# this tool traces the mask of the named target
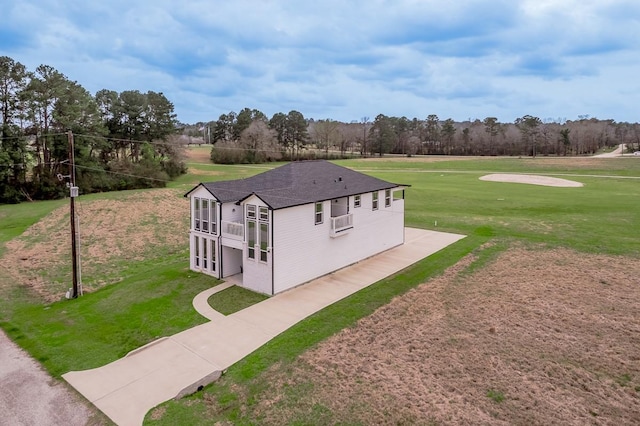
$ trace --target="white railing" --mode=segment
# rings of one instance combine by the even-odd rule
[[[331,217],[331,232],[332,236],[336,236],[341,234],[350,229],[353,228],[353,214],[344,215],[335,217]]]
[[[243,240],[244,236],[244,225],[241,223],[225,221],[221,221],[221,234],[223,237],[227,237],[231,239],[238,240]]]

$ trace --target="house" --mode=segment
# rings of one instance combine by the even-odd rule
[[[263,294],[274,295],[404,243],[404,191],[407,186],[384,181],[326,161],[293,162],[246,179],[201,183],[184,195],[189,198],[191,210],[190,233],[190,269],[223,279],[236,274],[244,287]]]

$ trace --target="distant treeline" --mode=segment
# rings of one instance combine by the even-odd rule
[[[299,111],[279,112],[269,118],[259,110],[246,108],[238,113],[223,114],[215,121],[185,125],[177,122],[173,104],[161,93],[152,92],[100,90],[94,95],[50,66],[42,65],[31,71],[9,57],[1,56],[0,64],[0,204],[26,200],[59,198],[69,193],[65,185],[70,170],[68,130],[74,133],[76,181],[81,193],[161,186],[186,171],[181,155],[183,145],[190,143],[212,143],[211,160],[220,163],[255,163],[268,161],[382,155],[389,153],[405,155],[508,155],[512,156],[587,155],[621,143],[627,144],[629,151],[640,150],[640,124],[622,123],[583,116],[574,121],[560,120],[544,120],[527,114],[511,123],[500,123],[495,117],[459,122],[432,114],[423,119],[378,115],[372,121],[368,116],[347,124],[330,119],[317,120],[306,118]]]
[[[604,120],[582,116],[575,121],[542,119],[528,115],[518,118],[512,123],[501,123],[495,117],[459,122],[450,119],[442,120],[436,115],[429,115],[424,119],[388,116],[381,114],[371,120],[367,116],[356,122],[345,123],[329,119],[319,120],[307,119],[298,111],[274,114],[270,119],[256,109],[245,108],[239,113],[231,112],[220,116],[218,120],[185,127],[184,133],[197,142],[213,143],[211,158],[216,163],[248,163],[287,159],[300,159],[320,157],[334,158],[353,155],[370,156],[390,153],[408,155],[550,156],[587,155],[621,143],[627,144],[629,151],[640,150],[640,123],[618,123],[610,119]]]
[[[74,134],[75,150],[76,182],[82,193],[161,186],[186,171],[180,155],[181,146],[176,135],[177,124],[173,104],[161,93],[152,92],[142,93],[136,90],[120,92],[101,90],[93,96],[81,86],[49,66],[41,65],[33,72],[27,70],[25,66],[4,55],[0,61],[0,203],[12,203],[27,200],[61,198],[69,193],[65,183],[69,181],[69,130]]]

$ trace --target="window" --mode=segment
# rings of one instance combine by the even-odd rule
[[[254,205],[247,205],[247,218],[251,218],[255,219],[256,217],[256,206]]]
[[[210,206],[211,223],[210,224],[210,231],[213,235],[217,233],[217,203],[213,201],[211,201]]]
[[[200,214],[202,230],[204,232],[209,232],[209,201],[206,199],[202,199],[201,202],[201,216]]]
[[[315,225],[323,223],[323,204],[322,202],[318,202],[316,203],[315,204]]]
[[[377,210],[378,208],[378,193],[377,191],[372,193],[372,210]]]
[[[203,268],[205,271],[208,267],[208,241],[206,238],[202,238],[203,246],[202,258]]]
[[[194,198],[193,207],[193,230],[216,234],[217,232],[217,203],[213,200],[201,198]]]
[[[268,239],[269,223],[260,223],[260,259],[263,263],[267,261]]]
[[[255,259],[256,232],[256,224],[255,220],[251,220],[247,219],[247,236],[248,254],[248,258]]]
[[[196,230],[200,230],[200,199],[195,197],[194,202],[194,229]]]
[[[256,205],[246,205],[246,222],[247,234],[248,258],[255,259],[255,245],[257,244],[256,213]]]
[[[355,195],[354,198],[354,208],[358,208],[361,207],[361,195]]]
[[[195,263],[195,267],[200,267],[200,239],[198,236],[194,236],[195,256],[195,260],[194,258]]]
[[[390,189],[386,189],[385,192],[385,207],[390,207],[391,203],[391,191]]]
[[[210,254],[211,260],[211,269],[214,273],[216,270],[216,248],[215,241],[216,240],[212,239],[210,240],[211,246]]]
[[[268,221],[269,219],[268,212],[268,208],[266,207],[259,207],[259,220],[262,221]]]
[[[247,241],[247,255],[249,259],[256,259],[256,246],[259,246],[259,260],[265,262],[268,260],[269,234],[269,211],[268,207],[260,206],[257,209],[255,205],[247,205],[246,215]]]

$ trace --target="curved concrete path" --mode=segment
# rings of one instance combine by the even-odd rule
[[[321,309],[403,269],[463,238],[463,235],[405,228],[405,244],[280,294],[228,316],[211,312],[203,306],[211,292],[224,290],[224,283],[196,296],[194,303],[211,321],[169,337],[162,338],[130,353],[125,357],[102,367],[91,370],[65,373],[62,377],[119,425],[140,425],[150,409],[163,402],[218,377],[220,372],[235,363],[290,327]]]
[[[211,321],[218,321],[224,319],[225,315],[215,310],[209,305],[208,300],[210,296],[234,285],[232,282],[226,282],[206,290],[196,295],[192,303],[195,310],[201,315]]]

